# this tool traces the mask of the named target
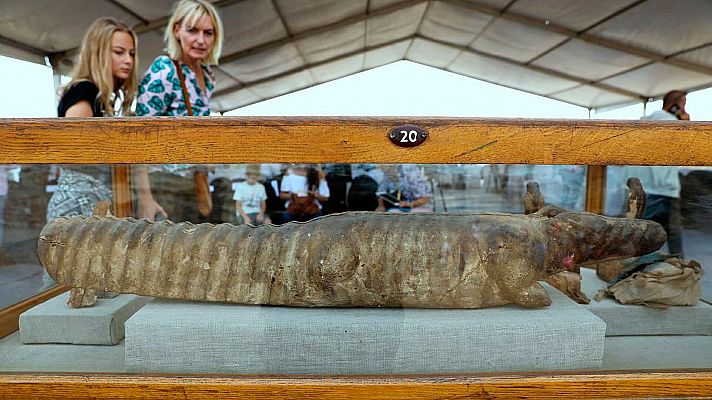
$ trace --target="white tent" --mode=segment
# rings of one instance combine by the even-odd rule
[[[216,0],[225,24],[226,40],[220,64],[216,69],[218,85],[213,104],[214,111],[226,111],[400,60],[408,60],[505,86],[586,107],[598,109],[657,98],[672,89],[694,90],[712,86],[712,0],[320,0]],[[96,17],[112,15],[134,27],[139,34],[139,54],[142,71],[163,48],[162,35],[173,0],[0,0],[0,54],[43,64],[47,56],[57,73],[68,73],[85,29]]]

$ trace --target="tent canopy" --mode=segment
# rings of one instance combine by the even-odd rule
[[[588,108],[604,108],[656,98],[673,89],[691,90],[712,87],[712,0],[386,0],[212,0],[221,13],[226,31],[222,57],[215,71],[219,82],[212,103],[214,111],[227,111],[400,60],[407,60]],[[0,0],[0,54],[43,64],[47,55],[58,73],[68,73],[84,32],[95,18],[111,15],[134,27],[139,36],[140,71],[144,70],[155,56],[163,52],[162,35],[174,0]]]

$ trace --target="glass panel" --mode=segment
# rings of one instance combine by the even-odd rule
[[[612,216],[623,216],[626,209],[626,201],[629,190],[626,184],[628,177],[639,177],[647,196],[643,218],[650,219],[663,224],[668,234],[668,240],[662,250],[674,254],[680,254],[686,259],[695,259],[704,266],[712,265],[712,248],[710,242],[712,231],[712,167],[671,167],[611,166],[607,171],[605,214]],[[702,299],[712,300],[712,275],[708,274],[702,276]]]
[[[659,225],[624,218],[612,220],[586,213],[569,213],[564,209],[583,210],[588,170],[582,166],[371,164],[253,164],[249,165],[209,165],[133,166],[130,176],[133,195],[114,193],[127,213],[177,222],[101,219],[47,233],[59,246],[39,246],[40,254],[75,254],[71,256],[44,256],[57,262],[47,268],[62,283],[88,278],[96,293],[76,290],[39,305],[27,313],[20,331],[0,340],[0,370],[17,371],[338,375],[345,374],[425,374],[529,371],[712,368],[712,305],[701,300],[692,306],[664,306],[667,299],[641,300],[625,306],[608,282],[624,273],[636,255],[646,269],[650,259],[687,271],[681,297],[709,300],[709,278],[704,277],[698,294],[699,270],[691,259],[706,265],[709,258],[709,170],[681,169],[680,206],[684,259],[652,254],[666,240]],[[51,199],[78,170],[22,166],[19,172],[36,175],[35,191],[20,201],[26,207],[44,196],[44,202],[18,221],[53,208]],[[628,200],[624,182],[634,171],[652,193],[640,169],[608,167],[605,214],[622,217]],[[44,216],[25,237],[26,248],[35,248]],[[114,317],[118,331],[94,323],[107,315]],[[6,210],[12,202],[17,168],[11,173]],[[529,218],[521,213],[541,207],[543,203],[556,206]],[[672,294],[680,285],[672,284],[654,290]],[[85,305],[96,303],[87,309],[68,308],[67,301]],[[386,210],[382,215],[340,212]],[[181,224],[182,220],[232,225]],[[69,188],[80,189],[85,181],[73,180]],[[121,176],[117,169],[114,187],[122,187]],[[100,185],[84,192],[101,193]],[[59,170],[59,186],[52,184]]]
[[[57,187],[57,168],[49,166],[31,165],[0,165],[0,310],[31,297],[54,285],[53,281],[46,275],[37,257],[37,239],[42,228],[46,222],[48,201]]]
[[[316,196],[315,208],[295,219],[304,220],[311,216],[348,211],[369,211],[382,210],[404,212],[467,212],[490,211],[520,213],[524,211],[523,197],[529,182],[537,182],[546,203],[574,210],[584,210],[586,167],[580,166],[479,164],[475,165],[357,164],[332,164],[318,165],[296,164],[224,164],[197,168],[186,165],[152,166],[134,167],[134,185],[136,201],[134,216],[164,218],[163,210],[168,218],[178,221],[239,223],[245,219],[252,222],[266,221],[260,212],[260,202],[256,196],[265,196],[264,213],[272,223],[279,224],[296,218],[286,210],[291,203],[294,211],[297,203],[303,198]],[[196,176],[208,172],[213,208],[210,216],[200,215],[195,199],[198,192],[195,183]],[[243,196],[236,210],[233,196]],[[376,188],[371,198],[365,198],[366,194],[372,188]],[[285,194],[281,184],[284,178],[287,190]],[[255,191],[261,185],[265,193]]]
[[[641,218],[660,222],[668,235],[660,253],[654,256],[597,269],[599,277],[615,281],[623,266],[623,277],[630,275],[620,284],[613,286],[620,295],[617,300],[633,301],[645,305],[617,305],[615,309],[622,318],[627,318],[625,335],[606,337],[606,352],[604,361],[616,369],[712,368],[712,335],[710,324],[712,320],[712,277],[704,272],[712,261],[711,240],[712,199],[710,195],[712,172],[708,167],[616,166],[607,168],[605,214],[613,216],[623,216],[627,210],[636,210]],[[641,193],[633,182],[628,185],[628,178],[639,178],[645,195]],[[621,289],[630,290],[630,300],[621,294]]]

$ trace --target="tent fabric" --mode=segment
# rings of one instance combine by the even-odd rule
[[[212,0],[222,14],[226,39],[220,64],[216,69],[218,80],[213,107],[215,111],[226,111],[401,60],[407,60],[523,91],[594,109],[611,107],[658,98],[671,89],[691,90],[712,87],[712,0],[591,0]],[[139,34],[140,69],[144,71],[154,57],[163,52],[162,35],[174,0],[22,0],[0,0],[0,54],[42,64],[47,56],[58,73],[68,74],[85,30],[96,17],[111,15],[134,27]]]

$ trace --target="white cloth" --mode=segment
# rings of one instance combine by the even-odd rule
[[[642,183],[644,191],[648,194],[676,198],[680,198],[680,192],[679,167],[673,166],[663,166],[659,167],[643,166],[636,166],[632,167],[628,167],[626,173],[627,177],[638,177]],[[658,110],[647,116],[642,117],[641,120],[672,121],[678,121],[675,115],[664,110]]]
[[[302,197],[307,196],[308,189],[307,182],[307,177],[301,175],[291,174],[283,177],[281,184],[281,192],[291,193],[292,192],[297,193],[297,196]],[[325,197],[330,197],[330,191],[326,180],[320,179],[319,186],[317,193]],[[284,207],[288,207],[290,201],[288,200]],[[320,209],[322,205],[317,201]]]
[[[240,182],[235,185],[235,191],[232,199],[240,202],[243,210],[247,214],[260,213],[260,203],[268,198],[267,197],[264,186],[258,183],[252,184],[245,182]]]

